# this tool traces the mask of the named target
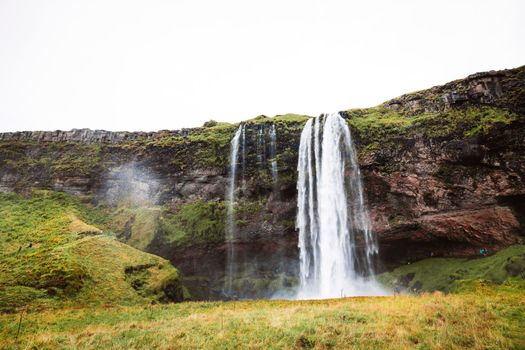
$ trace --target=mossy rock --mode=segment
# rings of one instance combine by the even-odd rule
[[[517,277],[521,277],[525,279],[525,254],[522,255],[509,257],[505,266],[506,271],[508,272],[510,276]]]

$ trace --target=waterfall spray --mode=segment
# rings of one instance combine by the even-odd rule
[[[235,222],[234,207],[236,191],[236,180],[240,139],[244,134],[244,124],[241,124],[237,130],[230,144],[230,160],[229,179],[226,196],[227,202],[227,211],[226,230],[225,234],[227,250],[227,259],[225,275],[224,294],[231,296],[233,293],[233,279],[236,274],[236,259],[235,242],[237,230]]]
[[[300,286],[298,298],[326,298],[357,295],[374,295],[383,293],[373,279],[373,257],[378,251],[365,206],[360,172],[349,128],[340,114],[336,113],[308,120],[301,134],[298,164],[298,209],[296,226],[299,231],[300,269]]]

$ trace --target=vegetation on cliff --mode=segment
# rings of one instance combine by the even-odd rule
[[[185,204],[179,204],[174,213],[167,211],[160,217],[157,228],[157,232],[163,236],[167,242],[177,246],[183,246],[216,243],[224,240],[224,232],[226,213],[226,204],[222,201],[212,201],[206,202],[198,199],[197,201]]]
[[[428,140],[438,138],[454,138],[461,139],[475,137],[479,135],[486,135],[490,129],[499,123],[504,125],[512,122],[517,119],[517,115],[506,109],[487,106],[471,106],[451,109],[445,112],[436,112],[424,113],[413,116],[387,108],[383,105],[377,107],[366,109],[350,110],[346,111],[348,122],[358,133],[364,142],[364,146],[370,148],[372,144],[377,144],[381,141],[386,141],[390,138],[406,137],[412,134],[421,134]]]

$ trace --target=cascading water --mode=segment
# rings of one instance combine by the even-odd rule
[[[299,231],[300,267],[300,288],[297,295],[299,299],[314,298],[312,299],[345,296],[385,294],[373,279],[373,257],[378,251],[365,206],[360,171],[349,128],[339,113],[335,113],[308,120],[301,134],[298,164],[298,209],[296,226]]]
[[[245,182],[245,178],[246,160],[246,129],[243,124],[243,126],[241,135],[242,139],[242,146],[241,144],[242,150],[242,178],[243,186]]]
[[[260,171],[264,169],[266,164],[266,140],[265,135],[266,137],[265,129],[264,125],[261,125],[258,130],[257,139],[257,150],[256,148],[258,166]]]
[[[224,293],[228,296],[233,296],[233,280],[237,272],[235,243],[237,228],[235,222],[234,208],[236,193],[236,181],[239,147],[241,136],[244,136],[244,124],[241,124],[237,130],[230,144],[230,160],[229,179],[226,196],[227,202],[226,232],[225,233],[227,249],[227,258],[225,276]]]
[[[271,166],[271,170],[274,187],[277,185],[278,177],[277,158],[276,160],[277,151],[276,153],[277,145],[277,139],[275,123],[272,126],[270,130],[270,148]]]

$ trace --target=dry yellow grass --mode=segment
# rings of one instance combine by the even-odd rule
[[[69,224],[68,228],[69,232],[76,234],[102,234],[102,230],[92,225],[90,225],[81,220],[74,214],[70,214],[68,218],[72,221]]]
[[[303,348],[330,349],[521,349],[525,347],[525,295],[522,289],[507,286],[491,287],[477,286],[467,293],[444,295],[440,293],[409,296],[372,297],[311,301],[279,301],[193,302],[177,304],[128,307],[71,309],[27,314],[22,324],[21,336],[17,344],[14,339],[19,315],[0,315],[2,348],[20,348],[141,349],[145,348],[166,349],[296,349]]]

